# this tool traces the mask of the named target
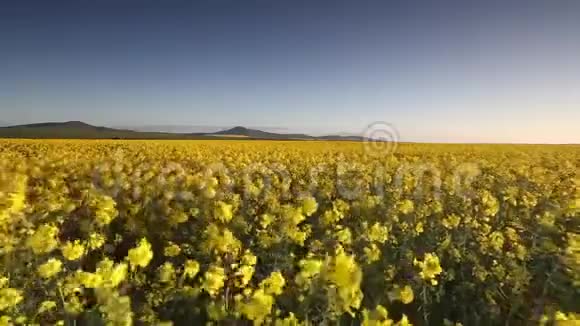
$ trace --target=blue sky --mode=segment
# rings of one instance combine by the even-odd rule
[[[229,126],[237,125],[272,127],[314,133],[339,132],[362,132],[367,124],[377,121],[387,121],[396,126],[403,140],[415,141],[580,143],[580,2],[575,0],[449,1],[243,0],[161,1],[157,0],[39,1],[20,0],[0,2],[0,120],[15,123],[78,120],[100,125],[118,126],[165,125]]]

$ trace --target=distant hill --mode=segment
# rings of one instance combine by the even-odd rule
[[[256,129],[251,129],[240,126],[220,131],[209,133],[181,133],[136,131],[125,129],[118,129],[91,125],[80,121],[69,121],[67,122],[48,122],[4,127],[0,127],[0,138],[28,138],[81,139],[217,139],[266,139],[279,140],[327,140],[360,141],[363,137],[353,136],[336,136],[336,135],[316,137],[304,134],[289,134],[268,132]]]
[[[330,135],[326,136],[323,136],[317,137],[317,139],[322,140],[331,140],[350,141],[363,141],[366,139],[365,138],[361,136],[351,135]]]
[[[255,129],[250,129],[240,126],[238,126],[233,128],[204,135],[221,136],[232,136],[252,138],[259,139],[314,139],[316,138],[305,134],[286,134],[267,132]]]
[[[29,124],[12,126],[8,126],[7,129],[30,129],[34,130],[51,129],[81,130],[92,130],[105,132],[108,131],[129,131],[127,130],[122,130],[103,127],[94,126],[80,121],[69,121],[67,122],[52,122]]]
[[[53,138],[58,139],[63,138],[68,139],[72,138],[87,139],[91,139],[124,138],[128,139],[149,138],[171,138],[171,134],[155,133],[146,133],[136,132],[129,130],[116,129],[98,126],[94,126],[80,121],[70,121],[66,122],[50,122],[11,126],[0,128],[0,137],[7,138]]]

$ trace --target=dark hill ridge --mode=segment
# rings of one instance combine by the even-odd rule
[[[248,136],[253,133],[266,133],[259,130],[257,130],[246,128],[241,126],[237,126],[230,129],[219,131],[214,133],[214,134],[218,134],[239,135],[248,135]]]
[[[50,122],[30,124],[21,125],[15,126],[10,127],[12,128],[37,128],[52,127],[75,128],[95,128],[95,127],[86,123],[79,121],[69,121],[65,122]]]
[[[305,134],[283,134],[261,131],[262,130],[251,129],[240,126],[235,127],[230,129],[216,132],[208,135],[222,135],[239,136],[243,136],[251,138],[270,139],[314,139],[316,138]]]
[[[0,128],[0,138],[28,138],[83,139],[89,139],[126,138],[130,139],[141,138],[166,138],[156,133],[140,133],[129,130],[123,130],[91,125],[80,121],[69,121],[67,122],[51,122],[19,125],[4,127]]]
[[[105,127],[95,126],[79,121],[69,121],[65,122],[50,122],[30,124],[11,126],[5,127],[11,129],[20,129],[24,128],[39,129],[49,128],[50,129],[85,129],[89,130],[112,131],[119,131],[118,129],[114,129]],[[120,130],[123,131],[130,131],[128,130]]]
[[[217,139],[238,139],[242,137],[246,139],[298,140],[332,140],[359,141],[363,139],[362,137],[352,136],[328,136],[316,137],[304,134],[287,134],[268,132],[255,129],[251,129],[240,126],[212,133],[179,133],[157,132],[144,132],[122,129],[117,129],[92,125],[79,121],[69,121],[67,122],[51,122],[20,125],[4,127],[0,127],[0,138],[53,138],[57,139],[61,138],[68,139]]]

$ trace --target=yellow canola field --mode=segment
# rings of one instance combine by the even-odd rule
[[[0,325],[137,325],[406,325],[577,324],[580,310],[580,146],[400,144],[380,153],[381,147],[355,142],[288,141],[250,141],[0,140]]]

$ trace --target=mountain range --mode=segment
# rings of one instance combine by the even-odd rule
[[[214,132],[206,133],[190,133],[168,132],[141,131],[95,126],[79,121],[70,121],[66,122],[50,122],[20,125],[0,127],[0,138],[28,138],[85,139],[241,139],[303,140],[335,140],[362,141],[364,137],[358,136],[343,136],[339,135],[313,136],[305,134],[291,134],[270,132],[238,126],[232,128]]]

